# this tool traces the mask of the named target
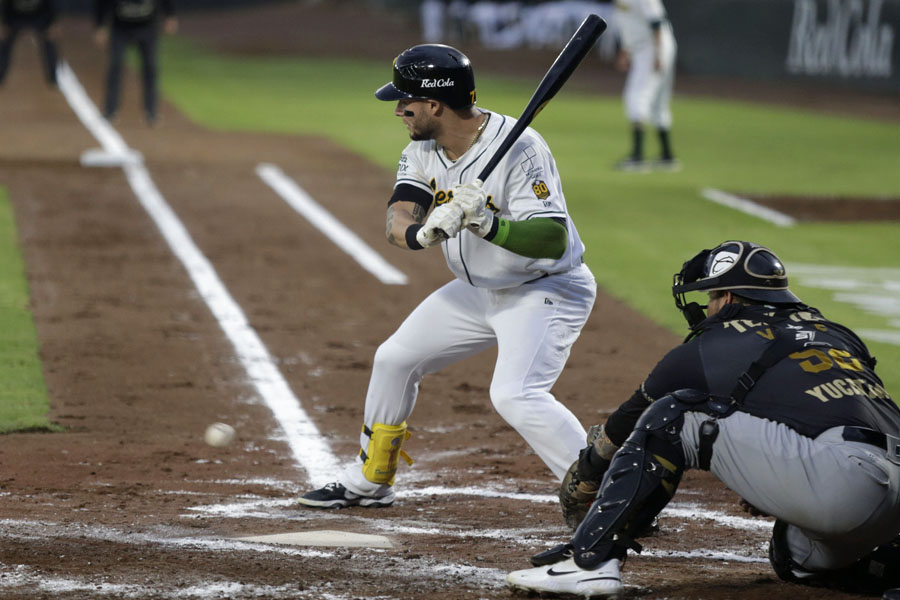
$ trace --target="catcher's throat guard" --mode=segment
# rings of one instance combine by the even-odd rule
[[[405,421],[398,425],[388,425],[376,422],[370,430],[364,423],[362,430],[369,438],[369,443],[366,450],[360,449],[360,456],[363,462],[362,472],[366,479],[374,483],[393,485],[395,476],[401,456],[410,465],[414,462],[402,449],[402,445],[411,435],[407,430],[407,425]]]

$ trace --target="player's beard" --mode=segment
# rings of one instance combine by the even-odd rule
[[[415,119],[410,123],[409,132],[410,139],[414,141],[423,141],[435,139],[437,134],[437,125],[433,120],[419,119]]]

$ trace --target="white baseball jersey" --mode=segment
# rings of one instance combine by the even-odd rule
[[[489,208],[499,217],[513,221],[520,221],[536,218],[558,217],[566,220],[568,231],[568,247],[561,259],[537,259],[521,256],[482,239],[466,229],[442,244],[448,266],[458,279],[480,288],[500,289],[513,287],[549,274],[566,272],[582,263],[584,247],[568,213],[556,164],[545,141],[534,129],[527,128],[484,183]],[[455,186],[474,181],[493,155],[516,121],[511,117],[485,110],[490,116],[480,139],[455,162],[448,159],[443,149],[434,140],[410,142],[401,156],[395,185],[410,184],[434,196],[436,206],[448,202]]]
[[[623,48],[633,54],[643,48],[653,45],[653,31],[649,25],[654,22],[660,22],[660,34],[664,36],[672,36],[671,27],[667,21],[665,9],[661,0],[615,0],[614,20],[619,30]]]

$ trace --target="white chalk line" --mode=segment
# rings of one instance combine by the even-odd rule
[[[715,188],[705,188],[700,191],[703,197],[713,202],[739,211],[752,216],[762,219],[780,227],[791,227],[796,224],[796,220],[788,215],[761,205],[748,199],[742,198]]]
[[[276,165],[262,162],[256,169],[257,175],[291,206],[296,211],[355,260],[359,264],[383,283],[394,285],[404,285],[408,283],[407,276],[389,263],[358,236],[334,217]]]
[[[222,518],[243,519],[247,518],[278,519],[286,519],[282,510],[296,507],[296,500],[288,498],[255,497],[247,495],[235,502],[206,504],[189,507],[187,518]],[[724,512],[707,508],[695,502],[672,501],[664,508],[660,516],[685,521],[707,520],[728,528],[753,532],[766,532],[772,528],[771,520],[730,515]],[[558,502],[557,496],[548,494],[531,494],[472,486],[460,487],[429,486],[396,491],[399,500],[436,496],[466,496],[540,504],[554,504]],[[322,511],[313,511],[303,508],[298,509],[305,515],[323,515]],[[387,521],[379,517],[370,521],[380,527],[390,527],[390,525],[380,525]],[[447,533],[447,524],[442,524],[442,533]],[[278,490],[283,488],[278,484]],[[334,512],[326,514],[340,514]]]
[[[196,552],[220,552],[267,553],[295,557],[304,561],[315,560],[335,561],[336,551],[219,538],[171,535],[175,532],[149,533],[97,525],[69,524],[23,519],[1,519],[0,532],[6,540],[28,542],[51,539],[57,543],[70,539],[78,545],[91,541],[109,542],[146,548],[154,546]],[[57,593],[76,592],[98,596],[143,597],[152,592],[154,597],[175,598],[209,597],[213,594],[227,594],[231,597],[302,597],[294,585],[277,586],[248,584],[232,581],[200,582],[172,590],[167,587],[158,590],[144,582],[135,584],[109,581],[114,577],[106,574],[101,581],[83,578],[58,577],[24,565],[7,565],[0,563],[0,589],[16,589],[32,586],[43,591]],[[521,546],[525,553],[533,551],[536,543],[555,536],[560,539],[548,543],[548,547],[567,537],[568,532],[558,527],[479,530],[435,524],[434,528],[415,526],[418,521],[406,520],[410,524],[392,523],[390,519],[351,517],[355,521],[366,523],[385,533],[409,536],[447,536],[468,539],[502,539]],[[484,587],[504,587],[505,570],[438,561],[429,557],[401,558],[408,576],[426,579],[448,577]],[[646,548],[639,559],[679,559],[717,562],[766,563],[766,557],[749,555],[752,550],[702,549],[683,551]],[[366,551],[366,557],[384,556],[390,562],[391,552],[384,550],[371,549]],[[312,592],[317,587],[306,587],[304,592]],[[711,517],[714,511],[701,511]]]
[[[802,286],[827,290],[833,293],[832,297],[835,301],[851,305],[863,312],[885,318],[890,326],[881,329],[869,328],[854,328],[857,334],[865,340],[885,343],[900,346],[900,269],[887,267],[853,267],[806,264],[788,264],[788,271],[792,284],[796,283]]]
[[[121,137],[99,113],[67,63],[63,62],[58,69],[58,85],[71,107],[82,122],[109,154],[132,157],[120,166],[139,201],[156,224],[171,249],[184,266],[200,294],[232,344],[251,382],[272,412],[286,435],[286,439],[296,462],[306,470],[313,485],[318,486],[330,481],[338,470],[338,462],[316,427],[302,408],[254,329],[250,326],[241,308],[232,298],[210,263],[195,244],[188,232],[157,189],[142,160],[134,160],[134,153]]]
[[[146,598],[151,596],[155,598],[214,598],[257,597],[261,598],[290,597],[302,598],[306,594],[300,595],[296,583],[279,586],[256,585],[232,581],[225,581],[186,586],[175,590],[166,590],[158,589],[147,583],[135,584],[53,576],[24,565],[7,565],[0,562],[0,589],[13,590],[21,588],[31,594],[47,593],[64,597],[83,597]]]
[[[175,537],[100,526],[68,525],[45,521],[2,519],[0,523],[0,533],[7,540],[33,541],[51,538],[57,543],[68,538],[82,544],[87,540],[109,542],[144,547],[155,546],[191,551],[273,553],[309,560],[324,560],[330,563],[335,560],[336,552],[274,544],[226,539],[187,537]],[[198,584],[174,591],[168,588],[156,589],[147,583],[137,584],[101,582],[77,578],[57,578],[24,565],[7,565],[0,563],[0,588],[17,588],[41,582],[44,590],[58,592],[72,591],[87,592],[102,596],[111,595],[132,597],[133,590],[143,592],[133,597],[154,597],[177,598],[209,597],[214,592],[248,595],[270,598],[286,597],[344,598],[344,596],[322,596],[318,586],[307,586],[301,594],[295,583],[284,586],[258,586],[229,581]],[[476,585],[492,587],[504,585],[505,571],[457,563],[438,562],[428,557],[408,558],[402,557],[404,571],[395,573],[395,577],[439,579],[465,577]],[[367,549],[366,556],[387,555],[385,550]],[[327,589],[330,585],[326,580],[320,587]],[[357,595],[346,596],[354,599]]]

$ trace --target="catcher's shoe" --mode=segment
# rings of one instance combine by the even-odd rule
[[[583,570],[571,559],[549,565],[512,572],[507,575],[507,581],[514,589],[545,594],[563,594],[581,596],[585,598],[622,598],[624,590],[620,575],[620,560],[611,559],[604,562],[595,570]]]
[[[364,496],[353,493],[337,482],[327,484],[321,488],[302,495],[298,500],[298,504],[318,508],[344,508],[352,506],[356,506],[377,508],[390,506],[395,501],[395,493],[390,489],[387,494],[379,497]]]

